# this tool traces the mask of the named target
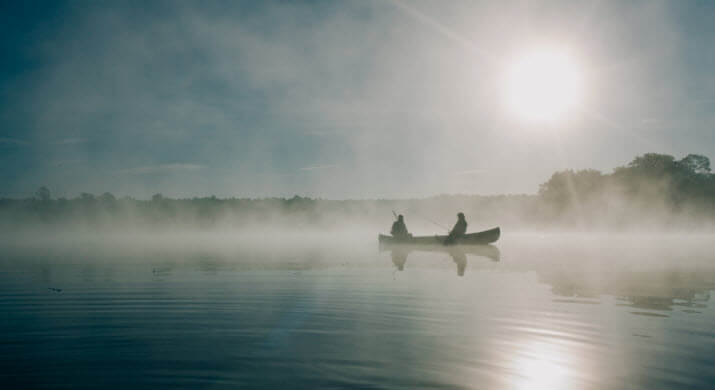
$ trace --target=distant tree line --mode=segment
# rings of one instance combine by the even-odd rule
[[[53,199],[48,188],[40,187],[32,198],[25,199],[0,199],[0,229],[7,230],[39,227],[115,228],[120,229],[138,227],[234,228],[277,225],[290,228],[315,226],[320,228],[361,224],[388,225],[394,212],[406,214],[408,225],[417,221],[451,223],[457,211],[464,211],[472,227],[496,225],[552,226],[654,226],[715,225],[715,175],[711,174],[710,159],[701,155],[691,154],[679,160],[670,155],[650,153],[641,156],[607,174],[591,169],[577,171],[567,170],[554,173],[549,180],[541,185],[536,195],[512,195],[490,196],[466,195],[441,195],[424,199],[328,200],[302,197],[249,199],[245,198],[220,199],[215,196],[173,200],[156,193],[150,200],[139,200],[128,197],[117,198],[109,192],[97,196],[85,192],[72,199]]]
[[[610,175],[591,169],[577,171],[569,170],[554,173],[551,178],[540,186],[538,194],[543,208],[542,218],[550,220],[568,221],[591,224],[598,222],[605,224],[632,225],[651,222],[684,224],[704,220],[712,220],[715,215],[715,175],[711,173],[710,161],[706,156],[690,154],[678,161],[672,155],[649,153],[637,157],[625,166],[616,167]]]

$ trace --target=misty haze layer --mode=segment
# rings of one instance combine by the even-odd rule
[[[210,231],[221,233],[240,230],[245,234],[270,236],[280,233],[298,234],[336,232],[373,235],[377,231],[385,231],[398,213],[405,215],[412,233],[429,234],[448,231],[455,214],[460,211],[467,215],[472,232],[498,226],[511,231],[536,229],[629,230],[679,231],[706,228],[709,232],[715,225],[715,174],[711,174],[710,161],[704,156],[691,154],[677,161],[673,156],[649,153],[635,158],[628,165],[617,167],[610,175],[594,170],[568,170],[554,173],[551,178],[540,186],[538,195],[503,195],[499,196],[447,195],[417,199],[330,200],[299,197],[250,199],[246,198],[220,199],[214,196],[188,199],[172,199],[156,193],[150,200],[137,200],[129,197],[117,198],[109,192],[98,196],[87,193],[72,199],[53,199],[49,188],[41,187],[31,199],[0,199],[0,229],[8,233],[48,229],[55,232],[107,230],[134,233],[141,231]]]

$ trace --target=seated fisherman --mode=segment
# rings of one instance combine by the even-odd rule
[[[399,215],[397,221],[394,222],[391,229],[391,235],[396,238],[407,238],[411,236],[408,231],[404,222],[404,219],[402,215]]]
[[[467,228],[467,223],[464,215],[461,211],[458,215],[458,220],[443,243],[446,245],[451,244],[455,242],[461,236],[465,235]]]

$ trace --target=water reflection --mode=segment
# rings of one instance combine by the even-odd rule
[[[409,255],[415,252],[422,252],[445,253],[451,257],[457,268],[457,276],[464,276],[467,265],[467,254],[484,257],[496,262],[500,261],[500,253],[498,248],[492,245],[467,245],[449,246],[427,245],[386,244],[380,246],[380,251],[389,251],[391,256],[392,262],[398,271],[403,271]]]
[[[589,303],[603,295],[615,296],[618,301],[617,305],[637,309],[633,314],[648,315],[644,310],[652,310],[662,312],[670,312],[678,308],[687,313],[698,313],[696,309],[705,307],[711,296],[711,291],[715,289],[715,274],[711,269],[703,268],[699,271],[685,265],[666,268],[654,267],[650,270],[647,266],[637,267],[623,267],[619,270],[593,269],[581,266],[565,271],[562,267],[551,264],[533,267],[541,282],[551,286],[551,292],[556,296],[571,298],[558,300],[562,302]],[[657,316],[665,316],[661,313]]]
[[[105,260],[100,257],[0,256],[0,306],[6,314],[0,326],[8,346],[0,351],[0,364],[27,388],[36,388],[32,380],[81,388],[105,388],[108,380],[120,388],[167,387],[184,377],[183,387],[284,387],[286,382],[302,388],[488,388],[501,389],[710,388],[715,376],[707,371],[713,364],[715,310],[707,305],[715,280],[713,259],[659,257],[655,265],[627,250],[610,251],[606,248],[591,252],[577,247],[567,254],[536,250],[532,244],[517,251],[506,242],[497,247],[390,247],[378,256],[373,243],[329,248],[318,245],[250,248],[217,254],[202,253],[160,254]],[[395,279],[390,269],[410,271]],[[563,249],[567,244],[552,242],[550,248]]]
[[[670,258],[656,255],[659,249],[655,247],[648,251],[608,246],[595,251],[568,244],[561,244],[558,248],[570,250],[569,255],[531,251],[512,253],[507,262],[500,262],[499,270],[515,272],[530,272],[536,274],[539,282],[550,286],[554,303],[599,305],[603,296],[615,297],[615,306],[630,308],[629,313],[640,316],[667,317],[674,311],[696,315],[706,308],[715,287],[715,271],[708,256],[699,257],[691,251],[683,251],[684,256]],[[464,276],[468,264],[467,255],[473,255],[499,262],[501,255],[500,250],[493,245],[477,246],[458,246],[454,247],[407,245],[382,245],[379,250],[388,252],[396,270],[404,271],[409,257],[432,252],[449,256],[455,265],[457,276]],[[438,255],[431,259],[443,258]]]
[[[512,389],[536,389],[553,390],[577,388],[577,383],[573,380],[574,372],[579,369],[584,369],[576,362],[579,357],[576,351],[570,350],[557,343],[552,343],[536,340],[531,340],[518,344],[509,363],[509,368],[514,372]]]

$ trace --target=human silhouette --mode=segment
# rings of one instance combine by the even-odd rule
[[[397,220],[393,224],[390,232],[393,237],[400,239],[408,238],[410,235],[405,224],[403,215],[399,215]]]
[[[467,266],[467,257],[465,252],[458,247],[453,247],[448,250],[441,251],[449,254],[453,261],[457,266],[457,276],[464,276],[465,270]],[[390,253],[392,262],[398,271],[403,271],[410,251],[408,249],[400,248],[395,248]]]
[[[465,252],[461,250],[457,249],[453,249],[449,251],[449,253],[452,259],[457,266],[457,276],[463,276],[467,265],[467,258]]]
[[[403,271],[409,253],[410,252],[406,250],[396,249],[391,251],[391,258],[393,263],[398,271]]]
[[[443,244],[447,245],[455,243],[457,239],[461,237],[466,233],[467,227],[467,223],[464,214],[460,211],[457,216],[458,216],[458,220],[449,234],[445,240]]]

